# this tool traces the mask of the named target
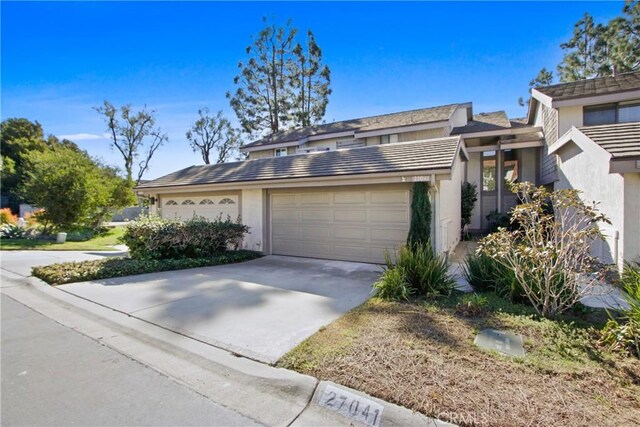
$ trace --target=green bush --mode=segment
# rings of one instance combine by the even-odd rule
[[[431,207],[428,182],[416,182],[413,186],[413,191],[411,209],[412,214],[411,218],[410,227],[407,239],[407,244],[412,245],[423,245],[429,243],[431,234],[431,221],[432,211]]]
[[[375,295],[383,299],[399,301],[403,300],[408,301],[414,293],[414,289],[410,288],[404,278],[401,270],[396,268],[393,268],[385,270],[381,278],[373,286]]]
[[[611,350],[626,351],[640,358],[640,263],[626,264],[621,278],[621,282],[629,308],[623,311],[623,315],[620,321],[613,319],[609,321],[603,330],[601,342],[608,346]]]
[[[436,255],[429,242],[411,246],[405,245],[400,247],[396,252],[394,259],[388,252],[385,255],[387,270],[397,270],[413,295],[420,297],[437,294],[448,295],[453,289],[455,281],[448,273],[448,267],[444,257]],[[393,275],[392,279],[397,279]]]
[[[463,233],[466,225],[470,224],[471,220],[471,216],[476,203],[478,197],[477,184],[474,183],[464,182],[461,188],[461,229]]]
[[[214,221],[210,221],[204,218],[196,217],[184,222],[154,217],[140,219],[130,223],[126,227],[122,240],[128,246],[130,256],[135,259],[169,259],[192,258],[205,258],[225,252],[229,248],[238,248],[243,237],[249,230],[248,226],[229,220],[223,220],[219,217]]]
[[[506,297],[515,302],[522,302],[526,299],[512,269],[505,266],[494,259],[481,252],[467,254],[462,266],[464,276],[475,291],[482,292],[491,291],[503,297]]]
[[[104,279],[164,271],[176,270],[242,262],[261,257],[260,252],[241,250],[239,251],[230,251],[210,258],[168,259],[160,260],[152,259],[110,258],[78,262],[68,262],[33,268],[32,272],[33,276],[37,277],[52,285],[59,285],[69,283]]]

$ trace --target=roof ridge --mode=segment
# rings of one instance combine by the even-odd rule
[[[640,69],[635,71],[631,71],[614,75],[602,76],[595,77],[577,80],[569,82],[562,82],[550,85],[542,86],[535,86],[534,89],[540,89],[553,88],[565,85],[576,84],[581,82],[592,81],[603,79],[619,78],[622,77],[635,74],[640,74]]]

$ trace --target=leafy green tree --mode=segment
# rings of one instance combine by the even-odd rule
[[[20,189],[22,195],[26,201],[45,210],[39,217],[45,224],[45,233],[57,229],[85,226],[96,227],[112,209],[120,209],[135,203],[135,198],[128,183],[117,175],[117,170],[99,165],[85,153],[63,145],[43,151],[30,151],[25,158],[25,177]]]
[[[320,120],[324,114],[330,93],[329,84],[330,71],[328,67],[322,65],[320,49],[316,43],[312,33],[308,32],[305,47],[296,41],[297,29],[293,28],[289,20],[283,28],[270,23],[264,18],[265,28],[259,32],[253,43],[246,50],[249,57],[248,61],[239,63],[240,74],[233,79],[237,88],[234,93],[228,92],[227,96],[243,130],[254,137],[266,131],[271,134],[292,126],[304,126]]]
[[[149,168],[151,160],[158,148],[168,141],[167,135],[161,132],[160,128],[155,127],[156,123],[155,112],[146,108],[134,113],[130,104],[117,108],[105,100],[103,106],[93,108],[104,118],[111,141],[111,145],[117,149],[123,157],[127,181],[134,182],[134,168],[138,167],[135,173],[135,184],[139,183],[145,173]]]
[[[463,230],[465,226],[471,223],[471,216],[476,203],[478,198],[477,184],[474,183],[464,182],[461,189],[461,227]]]
[[[73,142],[66,140],[61,141],[51,135],[45,138],[42,126],[37,122],[32,122],[25,118],[10,118],[0,123],[0,154],[2,158],[1,181],[3,194],[10,196],[10,207],[17,212],[20,201],[18,189],[24,177],[25,159],[30,152],[43,152],[49,149],[61,146],[66,146],[78,152],[78,148]]]
[[[214,116],[210,115],[209,108],[205,108],[198,111],[199,117],[190,130],[186,132],[186,137],[190,144],[194,152],[200,152],[205,164],[210,164],[212,153],[217,155],[216,163],[223,163],[231,159],[233,155],[237,153],[240,143],[240,137],[239,132],[234,129],[228,119],[224,118],[221,110]]]
[[[419,245],[429,244],[431,235],[431,220],[432,212],[429,193],[429,183],[425,182],[416,182],[413,186],[413,191],[411,209],[412,210],[410,227],[407,242],[408,246],[415,247]]]
[[[305,127],[320,122],[325,114],[329,95],[333,92],[330,88],[330,68],[326,65],[322,66],[322,52],[315,39],[313,34],[309,29],[305,46],[297,43],[293,50],[294,60],[292,61],[290,82],[294,96],[293,105],[293,111],[294,127]]]
[[[621,73],[633,71],[640,68],[640,1],[627,1],[623,9],[623,16],[614,19],[610,21],[607,27],[606,37],[609,41],[609,47],[608,56],[611,68],[615,67],[615,71]]]
[[[553,73],[545,68],[542,68],[539,72],[537,76],[529,82],[529,94],[531,93],[531,89],[542,86],[547,86],[552,84],[554,78]],[[518,100],[518,104],[522,107],[529,104],[530,98],[525,101],[521,96]]]

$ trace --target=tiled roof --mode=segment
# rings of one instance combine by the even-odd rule
[[[249,148],[296,141],[305,137],[349,131],[354,131],[363,132],[387,128],[399,127],[448,120],[455,110],[461,104],[452,104],[448,105],[414,110],[375,116],[361,118],[329,123],[297,129],[285,130],[261,139],[243,146],[242,148]]]
[[[538,91],[550,97],[555,101],[591,96],[600,95],[637,90],[640,98],[640,71],[616,75],[583,80],[535,88]]]
[[[415,142],[380,145],[300,155],[249,160],[240,162],[210,165],[192,166],[140,185],[136,188],[143,189],[161,187],[221,183],[235,183],[284,179],[308,178],[332,176],[339,177],[344,176],[377,173],[411,171],[425,171],[451,168],[460,144],[460,137],[449,137]]]
[[[605,125],[593,126],[578,128],[582,133],[599,145],[611,154],[613,159],[620,159],[632,157],[640,157],[640,122],[626,123]]]
[[[470,121],[464,126],[454,128],[451,133],[452,135],[499,130],[504,130],[512,127],[512,122],[509,120],[505,111],[498,111],[494,112],[475,114],[472,120]]]

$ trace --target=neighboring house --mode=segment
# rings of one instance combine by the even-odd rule
[[[557,188],[573,188],[582,191],[584,200],[600,202],[598,207],[610,220],[612,224],[600,224],[606,240],[595,245],[594,252],[602,261],[622,267],[624,260],[630,261],[640,257],[640,71],[624,74],[550,86],[533,89],[528,122],[544,126],[546,141],[541,182]]]
[[[244,247],[270,254],[292,255],[365,262],[382,262],[385,250],[392,249],[405,241],[409,227],[412,183],[425,181],[430,183],[433,212],[432,240],[437,252],[445,253],[454,249],[460,239],[460,186],[464,180],[477,183],[480,198],[472,216],[471,231],[484,231],[490,226],[486,216],[493,212],[506,213],[516,204],[516,196],[509,191],[509,182],[528,181],[541,184],[561,186],[562,162],[557,167],[555,143],[574,126],[583,126],[572,119],[583,114],[572,104],[566,112],[563,104],[554,104],[553,95],[543,94],[547,88],[534,89],[528,118],[510,120],[503,111],[475,114],[471,103],[454,104],[331,123],[280,132],[243,146],[240,150],[249,156],[246,161],[215,165],[192,166],[138,186],[137,191],[152,197],[151,211],[169,218],[187,218],[197,215],[213,218],[219,215],[241,218],[251,229],[251,234],[245,238]],[[577,82],[586,99],[597,98],[599,88],[591,95],[590,85]],[[627,113],[625,103],[617,106],[621,116]],[[640,85],[632,83],[637,99]]]

